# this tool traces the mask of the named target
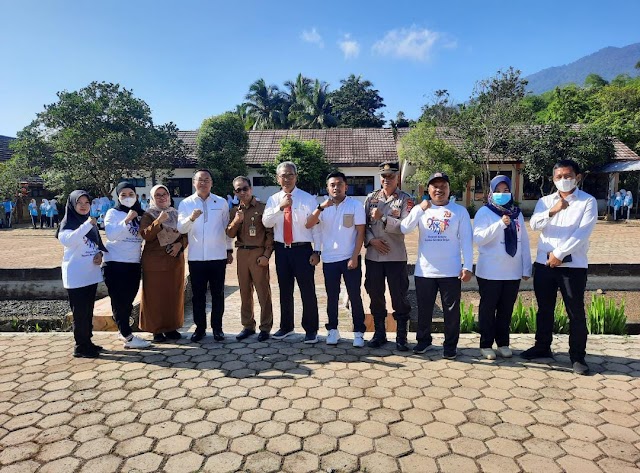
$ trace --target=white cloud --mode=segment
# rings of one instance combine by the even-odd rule
[[[304,30],[300,36],[303,41],[310,43],[315,44],[322,48],[324,47],[324,43],[322,38],[315,27],[310,30]]]
[[[343,39],[337,42],[344,55],[345,59],[357,58],[360,52],[360,47],[359,43],[355,40],[351,39],[350,34],[345,34]]]
[[[450,38],[446,34],[426,29],[420,29],[415,26],[408,28],[395,29],[387,32],[383,38],[375,43],[372,48],[373,52],[385,56],[392,56],[398,58],[407,58],[416,61],[425,61],[429,59],[435,47],[441,44],[443,48],[451,49],[457,47],[456,41]]]

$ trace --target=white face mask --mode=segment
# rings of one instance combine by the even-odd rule
[[[558,190],[562,192],[569,192],[573,190],[576,186],[576,179],[572,178],[568,179],[563,179],[555,180],[554,183]]]
[[[123,206],[127,207],[131,207],[135,204],[136,200],[136,198],[134,197],[127,197],[125,198],[120,198],[120,202],[121,202]]]

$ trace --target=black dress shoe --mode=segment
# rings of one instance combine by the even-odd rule
[[[375,335],[375,333],[373,337],[367,344],[367,346],[371,348],[379,348],[388,342],[386,336],[382,335]]]
[[[406,341],[396,341],[396,350],[399,351],[404,352],[409,351],[409,347]]]
[[[266,331],[260,331],[260,332],[257,338],[258,341],[261,342],[268,340],[270,337],[270,333]]]
[[[223,341],[225,338],[223,331],[220,329],[218,330],[213,330],[213,337],[215,341]]]
[[[167,337],[163,333],[153,334],[153,342],[156,343],[163,343],[167,341]]]
[[[255,334],[255,330],[253,329],[244,328],[236,337],[237,341],[243,340],[254,334]]]
[[[83,346],[77,346],[74,350],[73,356],[77,358],[97,358],[99,355],[99,351],[94,349],[91,345],[87,345]]]
[[[201,332],[197,331],[191,335],[191,341],[194,342],[198,342],[204,338],[205,336],[205,332]]]
[[[521,357],[525,359],[530,360],[538,358],[553,358],[553,354],[549,348],[540,347],[535,345],[534,346],[526,350],[520,354],[520,358]]]
[[[182,338],[182,334],[176,330],[168,332],[166,332],[164,333],[164,337],[167,339],[172,340],[178,340]]]
[[[94,349],[95,351],[100,352],[104,351],[104,348],[101,346],[93,344],[93,342],[90,342],[90,347]]]

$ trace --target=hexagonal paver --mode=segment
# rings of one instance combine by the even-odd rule
[[[374,473],[385,473],[395,471],[397,471],[397,466],[396,459],[391,456],[388,456],[381,453],[375,452],[366,455],[360,458],[360,463],[363,471]]]
[[[301,439],[292,435],[285,434],[280,436],[269,439],[266,448],[268,450],[279,455],[286,455],[293,452],[300,450],[302,447]]]
[[[441,457],[436,460],[440,470],[444,473],[450,473],[471,472],[478,471],[475,462],[471,459],[467,457],[456,454],[451,454]]]
[[[173,455],[189,450],[193,441],[193,439],[189,437],[181,435],[177,435],[170,437],[166,438],[159,441],[154,449],[155,452],[166,455]]]
[[[324,456],[321,459],[321,468],[325,471],[345,472],[346,473],[358,471],[358,460],[356,456],[343,452],[335,452]]]
[[[337,439],[328,436],[324,434],[320,434],[310,437],[304,439],[303,444],[303,450],[320,455],[322,455],[336,450],[338,444]]]
[[[407,454],[412,451],[412,447],[409,441],[403,438],[393,436],[389,435],[375,440],[376,451],[383,453],[392,457],[399,457]]]
[[[239,470],[243,460],[242,456],[232,452],[223,452],[209,457],[205,463],[203,471],[214,473],[232,473]]]
[[[247,457],[244,467],[247,471],[266,473],[281,471],[281,458],[276,454],[269,452],[258,452],[260,453],[255,453]]]
[[[124,465],[124,471],[129,471],[152,472],[158,471],[160,465],[163,459],[162,457],[156,454],[152,453],[146,453],[127,459]]]
[[[230,450],[234,452],[242,455],[246,455],[260,451],[264,449],[266,443],[266,439],[259,437],[255,435],[248,435],[242,437],[236,438],[231,441]]]
[[[195,472],[199,470],[204,460],[204,457],[192,452],[184,452],[170,457],[164,467],[164,471],[171,473],[171,472],[180,473]]]

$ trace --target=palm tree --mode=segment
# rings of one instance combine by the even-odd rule
[[[267,85],[262,78],[255,81],[249,88],[249,92],[246,96],[246,109],[249,116],[255,120],[252,129],[265,129],[284,128],[286,124],[286,116],[283,110],[284,100],[280,91],[276,85]]]
[[[236,106],[234,113],[238,116],[244,125],[245,130],[251,130],[255,122],[255,121],[248,111],[248,103],[243,103]]]
[[[328,84],[320,81],[316,79],[304,96],[298,96],[298,100],[290,115],[290,121],[292,120],[296,128],[326,128],[337,126],[337,121],[332,113],[331,106],[331,101],[328,92]]]

